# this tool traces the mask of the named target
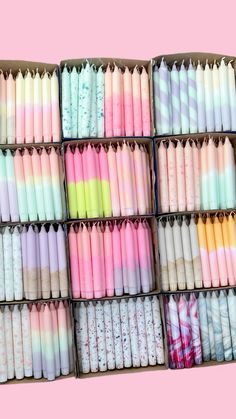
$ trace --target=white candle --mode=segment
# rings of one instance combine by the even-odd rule
[[[6,144],[6,81],[3,73],[1,69],[0,78],[0,143],[2,144]]]
[[[16,130],[16,120],[15,122],[16,114],[16,84],[10,69],[10,72],[7,79],[7,132],[7,143],[10,144],[14,144],[15,142]]]
[[[204,73],[204,80],[205,96],[205,100],[206,120],[207,132],[211,132],[214,131],[215,124],[214,123],[214,118],[213,97],[213,88],[212,75],[212,71],[210,67],[209,68],[208,59],[206,62]]]
[[[213,94],[214,110],[215,130],[220,132],[222,129],[222,124],[221,107],[220,90],[219,71],[216,62],[214,62],[212,73],[213,81]]]
[[[25,93],[24,84],[24,79],[21,70],[19,70],[19,71],[16,78],[16,143],[21,144],[19,143],[24,143],[25,135],[25,117],[24,106],[25,102],[24,97]]]
[[[51,77],[51,103],[52,123],[52,141],[55,142],[59,142],[61,138],[60,131],[60,121],[59,100],[59,87],[58,78],[56,70],[55,69]]]
[[[198,132],[205,132],[206,130],[206,123],[205,106],[205,102],[204,81],[204,73],[199,60],[198,63],[196,71],[196,76],[197,96],[197,101],[198,121]]]

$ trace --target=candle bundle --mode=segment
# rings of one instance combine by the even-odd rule
[[[63,134],[65,138],[87,138],[92,137],[97,138],[108,137],[135,136],[151,136],[151,131],[150,113],[149,82],[148,75],[144,66],[140,70],[137,65],[132,71],[126,66],[123,72],[116,64],[110,65],[103,72],[103,65],[96,69],[96,66],[88,62],[78,69],[74,66],[70,71],[66,64],[62,72],[62,120]]]
[[[60,125],[59,94],[59,88],[57,72],[55,69],[51,74],[45,70],[41,76],[37,68],[35,71],[28,69],[23,76],[21,69],[14,78],[11,70],[7,73],[5,78],[3,71],[0,71],[0,144],[11,144],[53,142],[59,142],[61,138]]]
[[[236,239],[236,219],[231,215],[227,216],[201,217],[197,219],[185,217],[182,219],[178,217],[172,219],[166,222],[163,220],[158,222],[158,235],[160,258],[162,290],[166,291],[172,291],[205,287],[206,288],[232,285],[236,285],[236,261],[235,257]]]
[[[236,131],[236,101],[235,72],[231,62],[226,63],[224,58],[221,59],[220,63],[214,62],[213,66],[206,61],[205,65],[198,62],[196,67],[191,59],[187,65],[183,61],[178,69],[175,61],[169,69],[163,57],[159,67],[156,64],[153,70],[153,81],[155,112],[155,125],[157,134],[184,134],[201,132],[226,131]]]
[[[62,174],[60,158],[59,154],[60,152],[57,148],[52,147],[48,148],[35,148],[29,149],[25,148],[14,151],[9,149],[4,151],[0,150],[0,212],[2,222],[16,222],[20,220],[22,222],[32,221],[55,220],[53,219],[62,220],[64,211],[63,210]]]
[[[158,172],[159,212],[175,212],[179,211],[208,210],[232,208],[236,207],[236,174],[234,154],[234,149],[227,136],[224,140],[218,138],[215,142],[212,138],[206,139],[202,142],[191,140],[181,141],[183,140],[169,140],[160,142],[157,149]]]
[[[125,299],[101,302],[77,303],[75,307],[76,329],[76,337],[80,372],[85,373],[127,368],[151,366],[164,364],[164,352],[163,347],[162,324],[158,297],[149,297],[125,300]]]
[[[68,375],[73,369],[72,332],[70,314],[68,303],[62,301],[58,303],[23,305],[2,306],[0,310],[0,382],[2,383],[15,378],[20,380],[26,377],[32,377],[36,379],[44,378],[49,380],[53,380],[60,375]]]
[[[126,221],[116,223],[116,222],[97,223],[91,225],[82,223],[71,226],[68,234],[72,289],[73,298],[83,298],[87,299],[126,294],[134,295],[141,292],[147,293],[153,290],[155,286],[154,264],[152,242],[152,232],[150,227],[146,220],[133,222],[125,220]]]
[[[169,359],[170,368],[191,368],[194,364],[198,365],[211,360],[221,362],[236,359],[236,296],[234,290],[227,291],[200,293],[197,299],[194,294],[165,297],[165,310]]]
[[[147,214],[152,212],[152,201],[151,180],[149,154],[145,145],[134,143],[124,142],[120,144],[106,146],[102,144],[94,146],[93,144],[83,145],[74,147],[68,146],[65,153],[65,161],[70,218],[89,218],[119,216],[126,216]]]
[[[202,270],[199,245],[198,240],[198,233],[197,226],[194,219],[190,219],[186,217],[171,217],[171,219],[166,221],[163,219],[158,222],[158,242],[160,257],[161,282],[163,291],[172,291],[188,289],[201,288],[202,286]]]
[[[30,225],[29,227],[4,227],[0,232],[0,301],[10,301],[26,299],[30,300],[56,298],[68,296],[68,287],[65,238],[64,232],[61,225],[49,225],[45,228],[43,224],[39,231],[38,227]]]

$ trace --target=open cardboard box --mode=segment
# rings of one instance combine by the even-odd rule
[[[171,141],[175,143],[179,140],[183,140],[185,143],[188,139],[199,140],[201,144],[204,139],[212,138],[216,140],[220,138],[224,139],[228,137],[234,149],[235,161],[236,164],[236,133],[228,133],[215,132],[211,133],[188,134],[182,135],[166,136],[154,137],[154,147],[155,149],[154,154],[156,173],[155,180],[156,178],[156,206],[157,210],[156,214],[159,219],[165,216],[178,215],[198,214],[205,213],[213,214],[218,213],[224,213],[228,214],[232,211],[235,211],[235,208],[227,209],[204,210],[196,211],[189,211],[170,213],[164,213],[160,212],[160,208],[158,204],[160,201],[158,182],[158,145],[163,141]]]
[[[154,165],[153,144],[151,138],[133,138],[135,137],[129,138],[124,137],[120,138],[93,139],[85,140],[87,139],[75,140],[71,140],[67,142],[62,145],[63,150],[63,154],[65,154],[67,147],[70,146],[74,147],[77,145],[82,145],[91,144],[96,145],[103,144],[107,145],[112,144],[121,144],[125,141],[127,143],[132,144],[136,143],[139,144],[143,144],[147,148],[149,156],[150,172],[151,190],[151,194],[152,210],[150,214],[140,214],[143,216],[147,216],[155,214],[156,209],[155,206],[156,201],[155,198],[155,170]],[[69,217],[68,191],[67,190],[67,181],[65,189],[66,195],[67,213]],[[131,218],[129,217],[117,217],[121,219],[124,218]],[[74,220],[69,218],[68,217],[69,221],[73,221]],[[137,218],[140,216],[135,216],[133,217]],[[85,221],[90,219],[86,218]],[[116,219],[113,216],[112,219]],[[98,220],[97,218],[92,220]],[[110,218],[106,218],[107,221]],[[65,167],[64,172],[65,174]],[[64,163],[65,166],[65,160]],[[66,177],[65,180],[66,182]]]
[[[153,295],[159,294],[161,289],[160,284],[160,278],[159,255],[158,251],[157,232],[157,223],[155,217],[140,217],[142,218],[136,216],[132,218],[132,220],[136,220],[145,219],[148,223],[151,229],[152,235],[153,253],[154,271],[155,289],[148,293],[141,293],[134,296],[133,297],[142,296]],[[77,299],[73,298],[71,284],[72,284],[71,279],[70,263],[69,258],[68,261],[69,267],[68,271],[70,288],[70,295],[73,302],[80,301],[85,301],[108,300],[112,300],[110,299],[119,300],[125,298],[132,297],[128,293],[121,296],[108,297],[104,297],[100,299],[96,298],[90,300],[90,299],[79,298]],[[67,240],[68,258],[69,257],[68,233],[71,225],[76,225],[81,221],[67,222]],[[100,218],[92,221],[93,222],[86,220],[82,222],[85,224],[89,223],[90,225],[95,222],[100,221],[105,223],[104,218]],[[120,218],[120,221],[123,221],[125,219],[130,219],[129,216],[125,218]]]
[[[60,95],[60,73],[58,64],[38,62],[19,60],[0,60],[0,68],[5,74],[11,72],[15,78],[20,68],[23,74],[28,70],[34,71],[38,70],[41,76],[47,70],[51,75],[55,69],[58,75],[59,91],[59,97]],[[43,143],[45,142],[28,144],[25,143],[22,145],[27,146],[38,145],[57,144],[61,143],[61,139],[59,142],[57,142]],[[13,144],[9,145],[5,144],[0,144],[0,148],[17,148],[20,144]],[[62,131],[60,136],[62,139]],[[59,102],[60,105],[60,99]]]
[[[152,103],[151,99],[152,95],[152,66],[150,60],[131,59],[113,58],[82,58],[80,59],[72,59],[64,60],[60,62],[60,71],[62,71],[64,66],[66,65],[71,68],[74,66],[79,67],[87,61],[91,64],[93,64],[97,67],[102,65],[104,69],[110,64],[112,65],[115,64],[121,69],[125,69],[126,65],[129,69],[133,69],[136,66],[140,67],[144,67],[147,71],[149,77],[150,85],[150,104]],[[154,133],[153,112],[152,105],[150,110],[151,114],[151,137]],[[64,140],[72,140],[63,137]],[[60,89],[62,91],[62,84]],[[128,136],[124,138],[129,138]]]
[[[182,64],[183,60],[188,64],[190,59],[196,63],[200,60],[203,65],[207,59],[209,64],[214,64],[215,59],[218,63],[224,56],[226,64],[227,63],[232,60],[232,65],[236,74],[236,57],[232,56],[227,56],[227,55],[203,52],[187,52],[185,53],[171,54],[154,57],[151,62],[152,62],[152,69],[155,64],[160,64],[163,56],[168,66],[172,66],[175,61],[178,67]],[[155,127],[154,108],[154,100],[153,83],[150,87],[151,95],[151,99],[152,119],[154,126],[154,135],[159,135],[158,132],[157,127]],[[168,137],[171,135],[167,135]],[[163,135],[160,136],[163,137]]]
[[[143,367],[135,367],[119,369],[109,370],[103,372],[99,371],[95,373],[85,373],[87,374],[81,372],[79,366],[79,359],[75,328],[76,320],[77,322],[76,315],[75,304],[79,303],[73,302],[72,304],[74,328],[75,353],[75,377],[80,379],[83,378],[101,377],[103,376],[123,374],[129,373],[142,372],[162,370],[168,369],[168,359],[167,340],[166,329],[165,325],[163,301],[161,296],[159,296],[161,317],[162,321],[163,342],[164,346],[164,364],[160,365],[151,366]],[[140,296],[124,296],[125,299],[136,298]],[[108,298],[109,300],[113,300],[113,298]],[[144,295],[147,296],[147,294]]]

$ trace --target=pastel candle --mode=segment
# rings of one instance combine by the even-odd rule
[[[108,158],[108,154],[104,147],[102,146],[100,150],[99,157],[99,162],[101,181],[102,196],[102,200],[103,212],[105,217],[111,217],[112,215],[111,190],[110,192],[109,175]]]
[[[206,231],[205,225],[201,217],[199,217],[197,225],[198,240],[199,244],[200,253],[202,269],[203,283],[204,288],[208,288],[211,287],[211,275],[209,258],[208,253],[208,249]]]
[[[69,248],[70,269],[71,274],[72,290],[72,294],[74,298],[79,298],[80,296],[80,286],[79,267],[78,250],[76,233],[73,227],[74,226],[71,226],[68,234]]]
[[[96,76],[96,101],[97,105],[96,110],[97,128],[97,132],[98,138],[103,138],[104,136],[104,106],[105,86],[105,76],[101,65],[98,69]]]
[[[198,288],[202,288],[203,284],[203,279],[201,261],[199,245],[198,238],[197,226],[194,219],[194,216],[192,216],[189,227],[190,235],[191,246],[192,258],[194,275],[194,279],[195,287]]]
[[[115,64],[114,69],[112,75],[112,105],[113,127],[113,135],[118,137],[121,136],[121,129],[122,131],[121,124],[121,71]]]
[[[79,362],[79,366],[80,370],[84,373],[88,373],[90,370],[89,347],[88,325],[87,314],[87,310],[85,305],[82,301],[79,305],[77,303],[75,306],[75,317],[76,321],[75,325],[76,331],[76,341],[80,355]]]
[[[50,74],[48,72],[44,72],[42,76],[42,92],[43,114],[43,138],[44,142],[51,142],[52,138],[52,125],[51,104],[51,82],[50,78],[51,78]]]
[[[31,336],[32,346],[32,353],[33,371],[33,375],[35,379],[38,379],[42,377],[42,365],[41,350],[40,333],[39,314],[37,308],[38,307],[34,304],[33,303],[30,313]]]
[[[199,143],[192,142],[193,163],[194,177],[194,207],[196,211],[200,210],[201,204],[201,197],[200,178],[200,150],[198,144]]]
[[[189,112],[189,107],[188,86],[188,78],[187,71],[184,64],[184,61],[183,61],[180,68],[179,72],[180,88],[180,98],[181,118],[181,128],[182,134],[186,134],[189,133],[190,129]]]
[[[84,168],[82,155],[79,148],[75,147],[74,160],[74,165],[75,181],[76,191],[77,209],[79,218],[86,218],[86,212],[85,193],[85,189],[84,180],[86,180]],[[73,218],[77,218],[76,216],[74,217],[70,217]],[[72,165],[72,169],[73,171],[73,167]]]
[[[24,143],[25,137],[25,110],[24,106],[25,100],[25,96],[24,79],[21,71],[20,69],[16,77],[16,143],[19,144]]]
[[[198,300],[197,299],[198,305],[199,319],[200,325],[201,339],[202,347],[202,351],[203,361],[205,362],[210,361],[211,357],[210,339],[209,338],[208,324],[207,309],[206,300],[203,293],[199,293]]]
[[[50,81],[51,85],[51,114],[52,134],[52,141],[55,142],[59,142],[61,138],[60,114],[59,101],[59,85],[57,72],[56,68],[52,73]]]
[[[24,105],[25,109],[25,142],[28,143],[33,143],[34,132],[33,121],[34,116],[33,99],[34,95],[33,88],[34,87],[33,80],[30,70],[27,69],[27,70],[24,77],[24,93],[25,101]]]
[[[189,305],[190,319],[192,331],[192,341],[194,354],[194,358],[195,364],[199,365],[200,364],[202,363],[202,355],[201,340],[200,333],[199,318],[197,302],[194,292],[190,294]]]
[[[149,177],[149,173],[145,173],[147,172],[143,170],[142,150],[136,143],[135,146],[133,153],[134,171],[136,183],[137,205],[138,213],[141,214],[146,214],[147,212],[147,208],[148,204],[145,198],[145,177]]]
[[[158,179],[160,195],[160,211],[163,212],[169,212],[169,201],[168,182],[169,180],[168,173],[167,149],[164,143],[165,142],[161,142],[158,149]]]
[[[161,127],[160,134],[167,134],[171,133],[171,122],[169,110],[169,90],[168,86],[169,82],[169,78],[168,69],[166,64],[164,60],[164,58],[162,58],[159,69],[159,84],[160,106],[160,111]]]
[[[24,373],[23,352],[23,343],[22,339],[21,318],[21,314],[18,305],[14,305],[13,308],[12,315],[13,337],[14,358],[15,374],[15,378],[18,379],[23,379],[24,377]]]
[[[214,233],[213,224],[211,221],[210,217],[207,217],[205,226],[206,230],[207,246],[209,258],[210,269],[212,282],[212,286],[214,287],[218,287],[219,285],[219,271],[217,257],[215,240]]]
[[[181,133],[181,123],[180,102],[180,89],[179,72],[176,66],[176,62],[174,62],[170,73],[171,85],[171,94],[172,114],[172,124],[173,134],[177,134],[176,135]]]
[[[229,208],[234,208],[236,204],[236,173],[235,168],[234,149],[231,144],[228,137],[225,138],[224,149],[224,174],[225,184],[224,182],[225,193],[226,207]]]
[[[229,285],[235,285],[236,283],[236,279],[234,275],[233,263],[231,255],[230,243],[229,239],[228,226],[228,222],[226,217],[223,217],[222,228],[223,238],[224,246],[226,261],[227,270],[227,274]]]
[[[231,288],[228,292],[227,300],[228,304],[228,308],[230,324],[231,337],[232,341],[232,345],[233,359],[236,359],[236,298],[235,291],[232,289]]]
[[[130,331],[131,350],[132,360],[132,366],[135,367],[140,367],[141,362],[140,357],[140,352],[138,336],[138,327],[137,322],[136,305],[134,299],[129,299],[127,304],[128,306],[129,325]]]
[[[186,289],[186,278],[185,274],[184,257],[183,246],[181,232],[181,228],[178,222],[179,221],[174,220],[173,227],[174,251],[175,249],[176,270],[177,276],[178,290],[182,290]]]
[[[23,298],[23,282],[22,267],[21,246],[21,242],[19,230],[17,226],[13,229],[12,236],[12,245],[13,267],[14,289],[14,299],[17,300],[22,300]]]
[[[205,100],[206,120],[206,124],[207,132],[215,131],[214,130],[215,126],[214,117],[214,110],[213,93],[212,72],[212,70],[209,65],[207,59],[204,71],[204,80]]]
[[[118,173],[117,169],[116,152],[113,146],[109,145],[107,153],[108,169],[109,173],[109,177],[110,191],[111,197],[112,215],[115,217],[120,216],[120,199],[119,190]]]
[[[114,257],[113,261],[114,265],[114,280],[115,296],[119,296],[123,294],[123,281],[122,262],[121,241],[120,232],[116,223],[115,223],[113,227],[112,236],[112,249]]]
[[[222,121],[223,131],[227,131],[231,130],[230,109],[229,89],[228,80],[228,67],[225,62],[225,58],[222,58],[219,67],[220,90],[221,109],[222,117]]]
[[[24,174],[26,190],[27,202],[28,213],[30,221],[34,221],[37,220],[37,213],[36,198],[34,180],[33,172],[31,155],[29,153],[28,149],[24,149],[24,152],[22,157],[24,170]]]
[[[54,210],[55,218],[58,220],[62,219],[63,217],[62,201],[61,190],[60,168],[59,165],[59,152],[53,147],[51,147],[49,155],[50,165],[51,179],[53,196]]]
[[[134,215],[135,211],[134,210],[134,190],[132,182],[132,179],[130,175],[131,173],[131,156],[129,152],[129,146],[125,143],[124,142],[121,153],[122,161],[122,173],[123,181],[125,178],[124,188],[125,208],[124,206],[122,215]]]
[[[168,273],[167,258],[167,254],[165,238],[165,231],[163,226],[161,222],[159,222],[158,225],[158,244],[160,257],[161,285],[163,291],[169,291],[169,280]]]
[[[132,77],[132,81],[133,101],[133,105],[134,125],[134,136],[138,137],[142,136],[143,132],[142,131],[142,113],[141,92],[141,77],[137,65],[133,70]]]
[[[200,62],[199,60],[198,63],[196,70],[196,77],[197,97],[197,104],[198,124],[198,132],[205,132],[206,130],[206,121],[205,104],[205,100],[204,79],[204,71]]]
[[[8,190],[7,180],[6,165],[5,155],[4,155],[2,150],[0,150],[0,193],[1,197],[4,197],[4,199],[1,199],[0,202],[1,214],[1,218],[3,222],[10,221],[10,208]]]
[[[36,242],[36,238],[35,236],[36,234],[31,224],[28,229],[26,237],[27,237],[27,271],[28,293],[28,299],[30,300],[34,300],[38,298],[38,288],[37,267],[37,257]]]
[[[212,319],[214,335],[215,343],[216,361],[220,362],[224,361],[224,356],[223,339],[221,321],[220,314],[220,310],[218,296],[216,292],[212,292],[211,297],[211,305]]]
[[[4,301],[5,299],[5,286],[4,269],[4,260],[3,243],[3,235],[1,232],[0,237],[0,301]]]
[[[187,71],[188,81],[188,88],[189,108],[189,117],[190,133],[196,133],[198,129],[198,125],[197,104],[197,96],[196,75],[196,70],[192,63],[192,62],[191,58],[190,61],[189,66]]]
[[[79,82],[78,89],[78,138],[82,138],[82,127],[83,109],[83,80],[84,72],[84,68],[82,65],[79,75],[78,84]]]
[[[98,370],[98,352],[97,343],[96,324],[95,305],[91,302],[90,301],[87,307],[88,328],[89,344],[90,364],[91,373],[92,372],[97,372]]]
[[[83,98],[82,105],[82,114],[81,133],[82,137],[89,137],[90,135],[91,114],[92,88],[93,70],[88,61],[86,64],[84,68],[83,77],[82,94]]]
[[[92,79],[91,81],[92,85],[91,104],[91,109],[90,128],[90,132],[89,136],[92,137],[96,137],[97,135],[97,112],[96,91],[96,68],[93,66],[91,67],[92,71]]]
[[[143,301],[139,298],[137,298],[136,303],[137,326],[138,330],[138,339],[140,354],[140,363],[142,367],[148,366],[148,350],[147,339],[146,328],[145,319],[144,306]]]
[[[181,227],[181,231],[183,247],[183,254],[184,258],[185,272],[187,285],[187,289],[193,289],[194,287],[194,275],[192,259],[191,243],[190,238],[190,234],[188,222],[186,219],[184,219]]]
[[[54,356],[55,368],[55,375],[56,377],[60,376],[60,354],[59,343],[58,326],[57,309],[54,303],[52,301],[49,305],[50,313],[51,317],[52,329],[53,337],[52,335],[53,345]],[[68,329],[68,334],[69,332],[69,327]]]
[[[108,65],[105,72],[105,136],[109,138],[113,136],[113,111],[112,90],[112,74],[111,69],[109,63]]]
[[[142,115],[142,124],[143,136],[150,136],[151,134],[150,110],[150,105],[149,84],[149,79],[147,71],[143,66],[140,78],[141,80],[141,95]]]
[[[42,80],[38,70],[37,68],[33,80],[33,101],[34,111],[33,115],[34,119],[33,121],[34,127],[34,141],[35,143],[39,143],[43,142],[43,112],[42,105],[43,107],[42,96]]]
[[[227,222],[227,226],[229,242],[231,257],[233,268],[234,275],[234,279],[236,279],[236,256],[235,258],[236,250],[236,235],[235,220],[232,215],[229,215],[228,218]]]
[[[123,356],[124,362],[124,367],[127,368],[133,367],[132,366],[131,343],[130,334],[129,322],[128,307],[126,300],[122,299],[121,299],[120,304],[120,319],[121,323],[122,341]]]
[[[79,234],[77,237],[77,241],[79,256],[79,261],[81,290],[81,294],[82,298],[93,298],[93,295],[95,296],[95,292],[92,292],[95,291],[95,284],[94,275],[96,276],[96,274],[98,278],[99,272],[99,262],[103,263],[102,257],[99,259],[100,252],[99,251],[102,244],[100,241],[100,237],[95,230],[95,240],[96,238],[95,247],[97,246],[98,256],[97,260],[93,260],[94,248],[92,242],[93,236],[92,238],[93,229],[92,231],[85,226],[83,226],[82,233],[79,228]],[[100,271],[100,274],[104,276],[100,276],[99,280],[102,284],[105,283],[105,273]],[[98,267],[96,273],[94,274],[93,267],[97,263]],[[81,250],[81,246],[80,241],[82,241],[82,253]],[[81,269],[83,267],[83,274],[82,276]],[[94,230],[97,227],[93,226]],[[82,254],[82,257],[79,255]],[[105,287],[103,291],[104,293]]]
[[[178,208],[179,211],[185,211],[186,209],[186,200],[185,179],[185,161],[184,157],[185,151],[180,141],[177,142],[176,151],[176,167],[177,187]]]
[[[212,209],[216,209],[219,207],[218,198],[219,195],[218,190],[218,174],[217,155],[217,151],[216,147],[212,138],[210,138],[208,143],[207,150],[207,156],[208,174],[209,188],[208,192],[209,196],[209,209],[214,210]]]
[[[215,216],[213,225],[214,231],[214,235],[216,247],[218,266],[219,270],[220,286],[228,286],[227,269],[226,260],[224,244],[223,239],[222,224],[217,216]]]
[[[50,273],[49,260],[49,251],[48,234],[46,230],[44,225],[42,225],[40,231],[38,235],[39,241],[40,266],[40,275],[42,294],[42,298],[45,299],[49,299],[51,295]]]
[[[170,140],[169,146],[167,150],[167,154],[168,174],[168,193],[170,205],[170,212],[175,212],[178,210],[177,195],[177,190],[176,169],[176,158],[175,147],[174,143]]]
[[[0,383],[2,383],[7,382],[8,376],[7,354],[7,350],[5,338],[4,317],[4,312],[1,311],[0,314],[0,345],[1,343],[0,350],[0,357],[1,355],[0,362]]]
[[[179,321],[181,334],[182,346],[183,350],[184,364],[185,368],[190,368],[193,366],[194,362],[193,344],[192,341],[192,331],[190,319],[190,314],[189,310],[188,303],[184,295],[180,295],[180,297],[178,303]]]
[[[229,316],[227,299],[227,295],[225,291],[221,290],[219,294],[219,301],[220,315],[222,331],[223,340],[224,356],[225,361],[230,361],[233,359],[232,352],[232,344],[230,326],[230,321]]]
[[[0,74],[0,144],[6,144],[7,140],[7,84],[3,73],[1,69]]]
[[[99,231],[98,227],[94,225],[92,226],[91,237],[92,262],[93,270],[94,293],[94,294],[96,298],[100,298],[104,296],[105,290],[103,286],[103,281],[106,277],[102,275],[105,273],[104,258],[104,245],[102,235]]]
[[[159,130],[161,133],[161,124],[160,105],[160,99],[159,80],[159,70],[157,65],[155,65],[153,69],[153,83],[154,103],[154,112],[155,124],[154,122],[155,128],[155,133],[159,133]]]
[[[173,295],[171,295],[169,299],[169,305],[168,303],[169,310],[169,314],[171,330],[172,337],[173,341],[172,340],[173,348],[173,356],[175,364],[177,369],[185,367],[184,366],[184,361],[182,345],[180,330],[178,311],[177,303],[176,302]]]
[[[62,126],[63,134],[64,138],[71,138],[72,134],[71,127],[71,93],[70,78],[70,74],[67,66],[66,63],[62,71]]]
[[[5,338],[6,345],[7,363],[7,373],[8,379],[13,379],[14,377],[14,360],[13,343],[12,322],[12,314],[10,310],[9,306],[5,306],[4,311],[4,318]]]
[[[210,292],[207,292],[206,295],[205,299],[206,303],[207,311],[208,331],[209,333],[210,351],[211,360],[216,360],[215,338],[214,336],[213,323],[211,305],[211,296]]]
[[[53,333],[52,318],[49,306],[48,304],[45,304],[42,309],[43,313],[44,335],[45,353],[46,367],[47,375],[47,379],[50,381],[54,380],[56,376],[56,368],[54,350],[53,337]]]
[[[156,356],[156,352],[155,339],[153,323],[152,306],[151,300],[150,297],[146,297],[145,296],[143,305],[144,303],[145,322],[147,339],[148,359],[149,366],[150,365],[156,365],[157,361]]]
[[[201,209],[205,210],[209,209],[209,190],[208,173],[208,169],[207,148],[207,143],[204,141],[201,148],[200,152],[200,156],[201,176]]]
[[[15,222],[20,220],[19,219],[19,212],[17,194],[16,182],[14,166],[14,158],[12,153],[11,150],[6,150],[5,158],[6,168],[7,184],[9,201],[10,211],[11,221]]]
[[[58,328],[59,344],[60,350],[61,370],[61,374],[64,375],[68,375],[70,371],[69,362],[69,358],[68,337],[67,323],[66,314],[66,309],[64,304],[63,301],[60,301],[58,307],[57,311],[58,319]]]
[[[57,241],[57,236],[55,231],[53,227],[53,225],[50,225],[48,236],[49,259],[50,275],[51,291],[53,299],[54,298],[59,298],[60,293],[59,290],[59,267],[58,262]]]
[[[177,278],[175,260],[176,260],[175,255],[174,245],[173,234],[172,228],[169,222],[166,223],[165,232],[165,239],[166,243],[167,259],[168,270],[169,280],[170,290],[172,291],[176,291],[177,289]]]
[[[73,138],[77,138],[78,126],[78,103],[79,91],[78,93],[79,87],[79,75],[75,66],[74,65],[70,74],[70,84],[71,94],[70,92],[71,100],[71,137]]]
[[[160,309],[160,304],[159,300],[157,296],[153,296],[151,301],[152,305],[153,322],[154,330],[155,341],[156,347],[157,363],[160,364],[164,364],[164,345],[163,338],[162,323]]]
[[[10,69],[6,82],[7,105],[7,143],[10,144],[14,144],[16,140],[16,83],[14,78],[13,77],[11,70]]]
[[[31,342],[31,334],[30,317],[30,313],[29,308],[25,303],[21,311],[21,321],[22,333],[23,349],[24,371],[24,376],[27,377],[31,377],[33,373],[32,349]]]
[[[114,296],[114,271],[113,260],[116,256],[117,255],[113,255],[112,242],[112,233],[110,227],[108,223],[106,223],[104,232],[103,236],[104,242],[104,254],[105,272],[106,294],[108,296]]]
[[[132,81],[132,75],[128,67],[125,67],[125,70],[123,75],[124,87],[124,106],[125,126],[125,135],[128,136],[133,136],[134,134],[134,129],[133,108],[133,102]]]
[[[13,301],[14,299],[14,286],[13,267],[12,262],[13,258],[12,247],[12,235],[10,229],[10,227],[5,227],[5,229],[3,235],[3,245],[4,263],[4,267],[5,289],[5,295],[6,301]]]
[[[96,325],[97,344],[98,348],[98,361],[99,371],[106,371],[107,369],[107,358],[106,354],[105,335],[105,328],[103,311],[103,307],[100,301],[97,301],[95,307]]]
[[[231,62],[229,62],[227,68],[228,66],[228,82],[229,100],[230,108],[231,126],[231,130],[234,131],[236,130],[236,95],[235,76],[235,72],[233,67],[232,66]]]
[[[40,156],[41,162],[42,173],[43,193],[45,208],[46,220],[53,220],[55,212],[54,207],[54,203],[52,199],[53,193],[51,174],[50,161],[49,155],[46,149],[44,148],[43,148]]]
[[[226,207],[226,200],[225,181],[225,170],[224,153],[225,155],[224,148],[224,144],[222,140],[219,140],[217,151],[218,165],[218,176],[219,200],[219,208],[221,209],[225,209]]]
[[[42,172],[40,155],[34,147],[31,156],[32,165],[33,177],[35,192],[36,205],[38,217],[40,221],[42,221],[46,219],[45,210],[45,206],[43,192]]]
[[[194,209],[194,185],[193,181],[194,177],[193,154],[193,150],[191,144],[189,140],[187,140],[184,149],[184,161],[185,169],[184,167],[185,173],[185,178],[186,198],[186,205],[187,211],[193,211]]]
[[[78,206],[77,207],[76,190],[75,175],[74,158],[73,153],[70,146],[68,146],[65,152],[65,158],[66,180],[67,190],[68,196],[68,200],[69,212],[70,218],[77,218],[77,214],[78,214],[77,210]]]
[[[68,290],[67,271],[67,267],[65,238],[65,234],[61,225],[59,223],[58,228],[58,229],[56,233],[57,243],[58,264],[59,274],[59,279],[60,293],[61,297],[68,297]]]
[[[215,130],[219,132],[222,131],[222,124],[221,105],[220,89],[219,70],[216,61],[215,61],[213,65],[212,73],[213,93],[214,116],[215,126]]]

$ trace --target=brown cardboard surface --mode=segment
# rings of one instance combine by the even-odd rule
[[[112,144],[122,144],[124,141],[130,144],[135,144],[133,143],[141,144],[145,145],[148,149],[150,168],[151,189],[152,209],[152,213],[147,215],[153,215],[156,209],[155,206],[155,173],[154,166],[153,145],[152,138],[146,137],[136,138],[134,137],[130,138],[122,137],[117,138],[95,139],[88,139],[70,140],[63,142],[62,147],[63,152],[62,153],[64,157],[66,150],[68,146],[84,145],[89,144],[93,144],[99,146],[99,144],[103,144],[107,145]],[[67,209],[67,213],[69,217],[68,193],[67,189],[66,176],[65,178],[66,203]],[[109,217],[115,219],[129,218],[130,217]],[[65,172],[65,159],[63,163],[64,165],[64,174]],[[98,220],[102,217],[98,218],[92,220]],[[133,217],[137,218],[140,216],[135,216]],[[109,219],[104,217],[107,221]],[[74,220],[69,218],[70,221]],[[147,216],[144,213],[143,216]],[[83,220],[88,220],[87,218]]]

